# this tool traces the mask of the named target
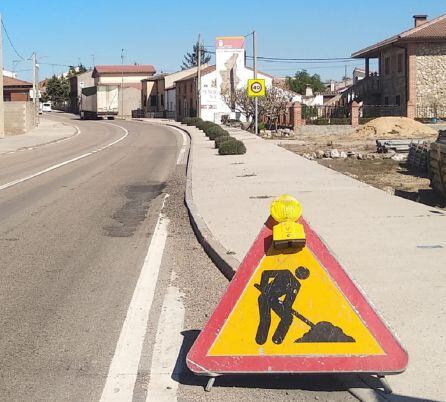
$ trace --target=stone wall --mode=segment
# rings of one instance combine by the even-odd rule
[[[416,45],[416,101],[417,107],[433,107],[437,105],[442,108],[446,108],[446,43],[424,43]]]
[[[36,126],[37,122],[37,117],[34,108],[34,104],[31,102],[4,102],[5,124],[5,135],[12,135],[23,134],[29,131]]]

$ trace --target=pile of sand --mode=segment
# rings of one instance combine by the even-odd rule
[[[404,117],[380,117],[369,122],[355,131],[351,136],[355,138],[374,139],[398,139],[421,138],[435,137],[438,133],[438,131],[426,125],[411,119]]]

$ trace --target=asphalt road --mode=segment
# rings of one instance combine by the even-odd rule
[[[0,400],[91,401],[157,401],[226,400],[230,401],[313,400],[348,401],[354,399],[337,379],[329,376],[257,377],[224,377],[217,380],[211,394],[202,391],[207,379],[193,376],[185,367],[185,355],[220,299],[228,282],[208,258],[194,236],[183,200],[185,187],[184,136],[168,128],[140,122],[116,121],[79,121],[70,115],[57,113],[50,117],[78,126],[80,133],[69,140],[21,152],[0,156]]]
[[[4,400],[99,400],[126,313],[134,290],[161,205],[160,195],[175,164],[182,138],[165,129],[129,122],[70,121],[81,129],[81,133],[70,140],[0,157],[0,186],[31,175],[110,144],[127,134],[120,126],[128,129],[128,137],[101,151],[0,191],[0,398]],[[71,120],[68,114],[64,119]]]

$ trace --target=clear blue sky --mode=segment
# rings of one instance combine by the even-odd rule
[[[41,61],[41,78],[65,71],[68,67],[43,64],[48,63],[67,65],[82,63],[87,66],[91,66],[94,53],[95,64],[120,64],[121,47],[125,49],[125,63],[153,64],[158,71],[174,71],[180,66],[184,53],[189,50],[201,31],[206,45],[214,46],[215,36],[234,35],[244,35],[255,29],[258,37],[258,55],[269,57],[310,58],[347,57],[354,51],[413,26],[412,14],[428,14],[430,19],[446,12],[446,2],[437,0],[376,0],[372,2],[353,0],[278,0],[274,1],[254,0],[193,1],[79,0],[2,0],[0,7],[4,22],[14,44],[21,55],[27,59],[35,49]],[[297,64],[259,63],[260,69],[277,76],[291,75],[302,68],[318,73],[325,79],[333,78],[338,79],[344,74],[344,65],[331,62],[326,64]],[[3,35],[5,69],[11,69],[18,58]],[[16,69],[22,79],[30,79],[31,75],[29,71],[31,65],[28,61],[16,64]],[[349,64],[349,73],[355,65],[363,66],[360,61]],[[248,54],[252,54],[248,41]]]

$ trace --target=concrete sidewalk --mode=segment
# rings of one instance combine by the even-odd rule
[[[38,147],[47,144],[61,141],[69,138],[77,134],[79,130],[74,126],[65,124],[52,120],[43,116],[40,116],[40,122],[39,126],[25,134],[9,136],[0,139],[0,155]]]
[[[204,220],[212,235],[224,247],[220,249],[241,262],[268,215],[270,202],[281,193],[293,194],[302,204],[305,218],[326,242],[350,274],[355,278],[400,337],[403,345],[409,352],[409,367],[405,373],[389,378],[396,396],[446,401],[446,335],[446,214],[440,210],[393,196],[298,156],[269,142],[237,129],[229,129],[232,135],[244,141],[247,147],[247,154],[239,156],[219,156],[213,142],[207,139],[202,132],[194,128],[181,126],[189,131],[192,139],[191,191],[196,214]]]

